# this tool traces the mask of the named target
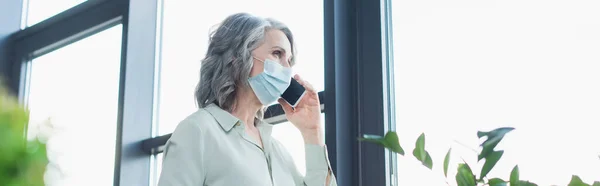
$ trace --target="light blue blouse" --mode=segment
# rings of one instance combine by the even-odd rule
[[[256,141],[244,132],[245,126],[239,119],[214,104],[201,109],[189,116],[180,123],[167,143],[164,155],[162,170],[159,180],[158,186],[292,186],[337,186],[335,178],[331,171],[327,156],[326,147],[322,146],[309,144],[305,144],[306,170],[306,176],[302,176],[298,171],[291,156],[279,141],[271,137],[272,125],[261,121],[257,125],[261,136],[264,149],[260,147]],[[326,183],[326,177],[330,174],[330,183]]]

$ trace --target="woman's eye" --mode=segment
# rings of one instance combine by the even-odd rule
[[[274,51],[273,54],[274,55],[278,57],[279,58],[283,57],[282,56],[281,57],[282,53],[281,51]]]

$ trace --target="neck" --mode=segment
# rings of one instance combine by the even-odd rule
[[[232,111],[231,114],[235,116],[239,119],[243,121],[247,126],[248,127],[254,127],[254,119],[256,115],[260,108],[261,110],[262,105],[253,94],[252,92],[247,90],[243,90],[243,91],[238,92],[236,96],[236,101]]]

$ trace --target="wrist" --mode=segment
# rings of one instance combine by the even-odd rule
[[[305,144],[312,144],[322,146],[324,146],[324,140],[323,133],[320,129],[316,128],[318,129],[311,129],[301,130],[301,133],[303,137]]]

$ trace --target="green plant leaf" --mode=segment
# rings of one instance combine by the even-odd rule
[[[519,186],[538,186],[537,184],[529,182],[530,181],[525,181],[521,180],[520,182],[519,180]]]
[[[493,168],[502,156],[504,151],[500,150],[502,151],[495,151],[491,153],[487,156],[484,164],[482,168],[480,176],[480,180],[482,180]]]
[[[380,136],[378,135],[374,135],[364,134],[362,138],[359,138],[359,141],[364,141],[377,144],[383,146],[383,147],[388,149],[393,152],[395,152],[399,154],[404,155],[404,151],[400,145],[399,142],[397,134],[395,132],[389,131],[391,132],[386,133],[385,137]]]
[[[422,164],[430,169],[432,169],[433,164],[432,159],[430,155],[425,149],[425,136],[423,132],[419,137],[416,142],[415,149],[413,150],[413,154],[418,160],[422,162]]]
[[[493,130],[489,132],[484,132],[478,131],[477,135],[480,138],[487,136],[487,138],[480,146],[484,147],[478,157],[478,161],[488,156],[502,139],[505,135],[507,133],[515,129],[511,127],[501,127],[503,128],[498,128]]]
[[[510,177],[510,186],[519,186],[519,174],[518,165],[516,165],[511,172]]]
[[[426,158],[424,163],[423,161],[423,165],[429,168],[430,169],[432,169],[433,165],[433,163],[432,158],[428,152],[426,152]]]
[[[420,160],[424,160],[426,158],[425,149],[425,136],[423,132],[418,138],[416,142],[415,148],[413,152],[413,154],[416,158]]]
[[[450,148],[445,156],[443,165],[443,169],[445,177],[447,177],[447,172],[449,164],[449,162],[452,148],[451,150]]]
[[[567,185],[570,186],[590,186],[590,185],[583,182],[580,177],[579,177],[575,175],[573,175],[571,180],[569,184]]]
[[[0,185],[10,185],[15,186],[19,185],[36,186],[43,186],[43,176],[47,165],[46,148],[45,144],[37,140],[28,141],[24,136],[26,127],[29,119],[29,112],[26,108],[19,104],[17,98],[7,93],[1,85],[0,86]],[[0,79],[0,85],[2,83]]]
[[[472,171],[468,165],[469,164],[464,163],[463,164],[459,164],[458,169],[456,176],[456,179],[458,186],[476,186],[475,177]]]
[[[430,169],[432,169],[433,165],[433,163],[432,159],[430,155],[426,150],[424,154],[425,156],[426,157],[422,159],[418,159],[421,157],[421,154],[418,154],[418,150],[416,149],[414,150],[413,151],[413,155],[426,167]]]
[[[389,131],[391,132],[387,132],[384,138],[386,147],[390,150],[399,154],[404,155],[405,152],[404,151],[400,145],[399,143],[399,139],[397,133],[395,132]]]
[[[478,138],[481,138],[488,135],[489,133],[490,132],[486,132],[478,131],[477,134]]]
[[[595,181],[592,186],[600,186],[600,181]]]
[[[499,178],[493,178],[489,180],[488,181],[488,185],[491,186],[507,186],[507,182]]]

